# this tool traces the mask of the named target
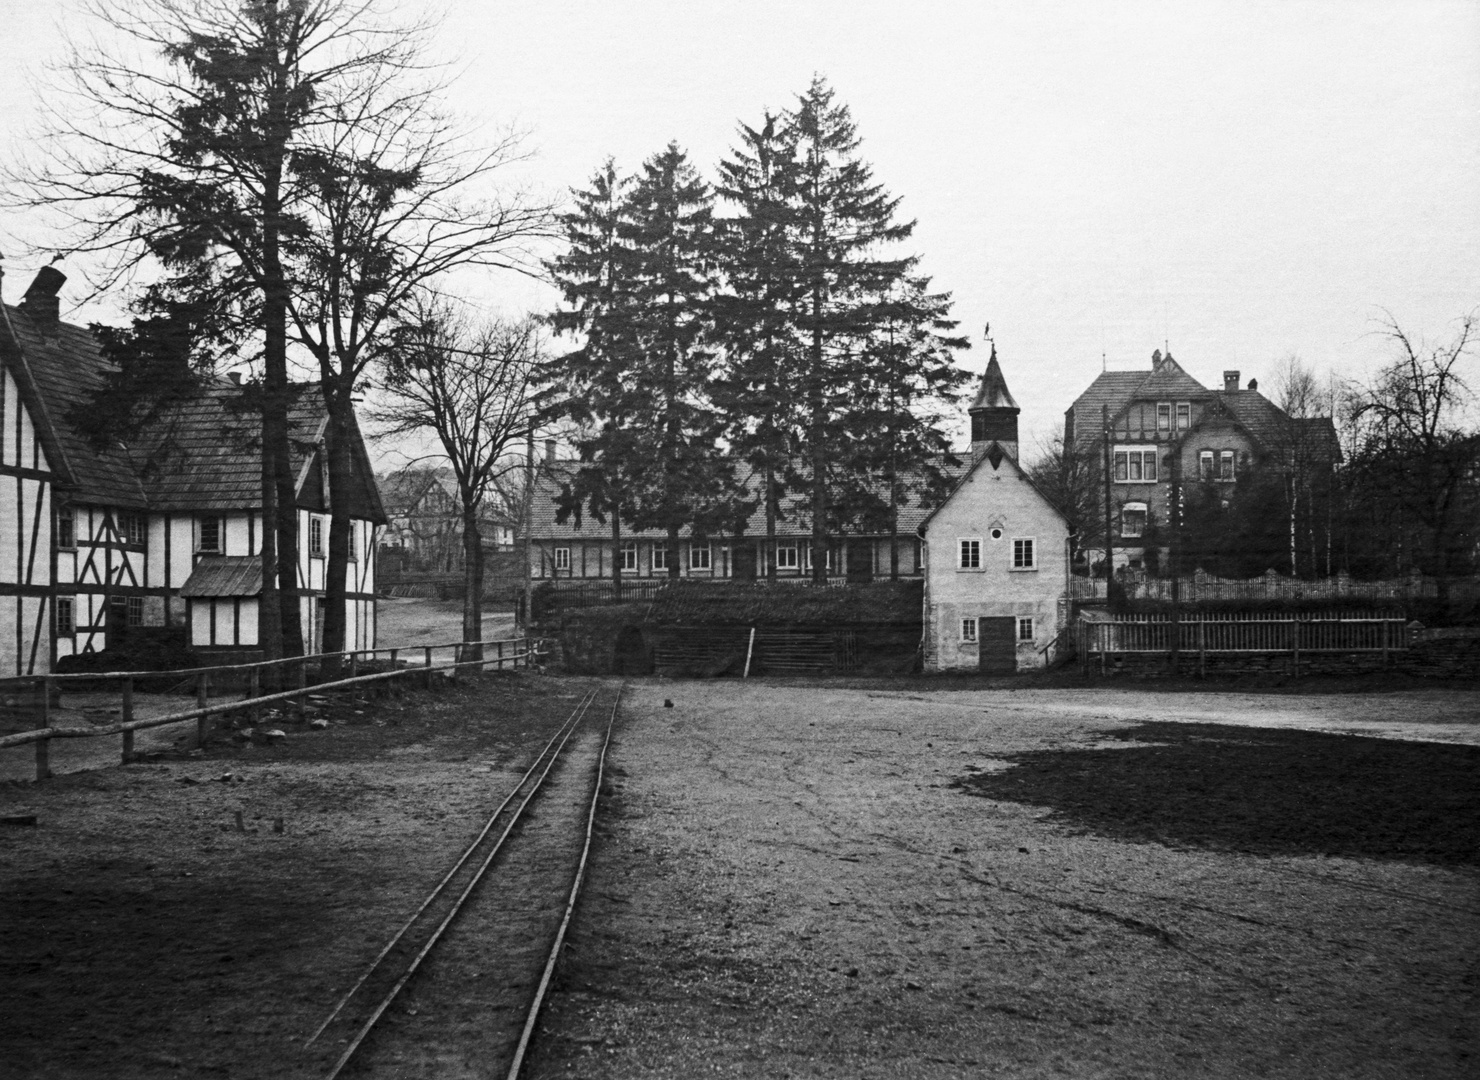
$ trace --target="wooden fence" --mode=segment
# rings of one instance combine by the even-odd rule
[[[533,639],[516,638],[485,642],[456,641],[417,647],[343,651],[244,664],[161,671],[22,676],[0,679],[0,692],[22,689],[37,693],[41,727],[0,737],[0,749],[34,742],[37,780],[50,777],[49,750],[51,739],[122,735],[122,762],[127,763],[134,755],[135,731],[191,720],[197,721],[197,745],[204,744],[212,715],[246,710],[256,725],[262,705],[297,700],[300,719],[306,715],[307,694],[349,688],[353,696],[363,684],[415,677],[431,685],[431,674],[475,666],[479,669],[527,666],[533,653]],[[121,705],[119,723],[87,728],[60,728],[50,724],[52,699],[63,685],[118,682]],[[147,719],[133,719],[135,681],[156,680],[173,676],[194,684],[196,708]],[[307,681],[308,662],[337,659],[348,668],[349,677],[311,684]],[[211,676],[245,677],[247,695],[211,702]],[[261,694],[262,673],[269,668],[283,668],[297,684],[290,690]],[[360,664],[372,664],[382,655],[388,658],[389,670],[359,675]],[[453,661],[434,663],[433,650],[453,648]],[[401,654],[422,654],[423,663],[413,665],[401,660]]]
[[[1081,618],[1077,625],[1077,645],[1082,667],[1087,671],[1095,657],[1103,674],[1109,658],[1121,654],[1172,656],[1172,652],[1197,656],[1199,672],[1203,672],[1208,655],[1289,655],[1298,674],[1301,654],[1327,654],[1380,653],[1385,665],[1393,652],[1406,650],[1409,644],[1404,618],[1387,614],[1343,615],[1316,614],[1273,617],[1262,614],[1220,614],[1215,616],[1191,615],[1174,621],[1170,615],[1131,615],[1103,621]]]

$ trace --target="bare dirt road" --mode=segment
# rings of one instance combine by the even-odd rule
[[[815,1077],[1108,1076],[1457,1077],[1475,1075],[1480,899],[1475,786],[1480,750],[1324,733],[1357,729],[1392,736],[1397,722],[1473,745],[1477,728],[1469,695],[1426,692],[1371,701],[1209,694],[1189,703],[1165,694],[884,691],[782,685],[648,682],[631,689],[617,761],[625,770],[532,1075],[596,1077]],[[1134,720],[1202,720],[1201,724],[1134,726]],[[1309,731],[1232,726],[1267,722]]]

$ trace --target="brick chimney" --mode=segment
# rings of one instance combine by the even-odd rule
[[[40,270],[26,292],[20,306],[45,337],[53,338],[59,335],[59,290],[67,279],[65,274],[50,264]]]
[[[1225,370],[1223,373],[1224,387],[1224,392],[1229,393],[1235,392],[1239,389],[1240,375],[1240,370]]]

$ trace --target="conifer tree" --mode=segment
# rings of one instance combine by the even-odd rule
[[[733,451],[759,475],[766,530],[765,576],[775,577],[774,551],[777,522],[796,435],[797,408],[793,379],[798,354],[796,324],[800,277],[791,238],[795,231],[796,152],[774,114],[767,113],[758,129],[741,124],[739,145],[719,167],[718,195],[738,208],[737,215],[716,221],[717,254],[728,286],[716,299],[716,335],[725,352],[725,363],[715,383],[716,402],[726,418],[726,434]]]
[[[865,429],[862,412],[854,407],[856,388],[866,381],[867,350],[861,347],[882,322],[878,300],[912,271],[915,258],[881,258],[880,248],[908,239],[914,223],[894,220],[899,201],[873,180],[871,168],[856,156],[860,143],[847,106],[835,102],[833,90],[818,76],[785,117],[787,139],[797,146],[794,219],[790,224],[801,294],[794,324],[801,340],[797,385],[801,402],[801,443],[809,474],[814,579],[825,580],[833,488],[854,481],[866,468],[867,444],[879,434]]]

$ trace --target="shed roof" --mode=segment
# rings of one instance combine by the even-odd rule
[[[202,556],[179,591],[182,597],[246,597],[259,595],[262,590],[262,561],[260,556]]]

